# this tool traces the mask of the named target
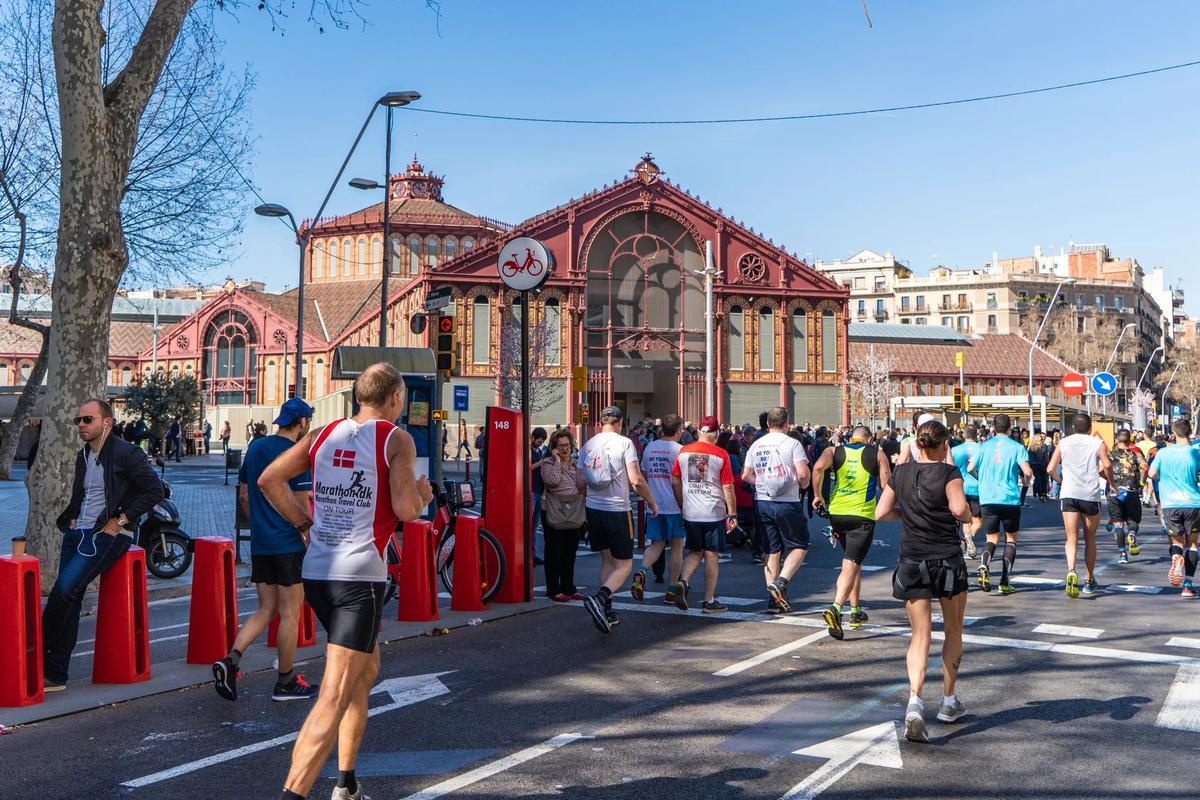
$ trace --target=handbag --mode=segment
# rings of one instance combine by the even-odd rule
[[[543,495],[542,502],[546,523],[553,528],[564,530],[575,530],[583,527],[586,521],[586,513],[584,505],[584,496],[580,494],[560,495],[548,492]]]

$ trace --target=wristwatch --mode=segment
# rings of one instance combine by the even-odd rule
[[[129,530],[130,526],[130,522],[128,518],[125,513],[121,513],[117,518],[118,525],[123,529]]]

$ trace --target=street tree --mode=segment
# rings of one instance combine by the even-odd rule
[[[556,332],[549,329],[545,316],[531,319],[528,355],[521,348],[521,327],[519,307],[515,304],[511,307],[514,312],[503,316],[501,322],[498,365],[495,381],[495,388],[503,404],[512,408],[521,408],[521,383],[522,363],[528,356],[530,367],[530,390],[529,407],[531,414],[545,411],[564,397],[564,381],[560,378],[551,377],[547,363],[551,348],[558,347]]]
[[[160,441],[167,433],[174,418],[178,416],[186,420],[196,419],[201,398],[198,382],[193,375],[180,375],[172,371],[160,369],[144,374],[130,386],[125,396],[125,413],[130,422],[139,419],[144,421],[153,439]]]
[[[896,362],[894,358],[887,356],[876,356],[872,346],[871,355],[865,360],[851,362],[848,379],[853,405],[865,416],[870,418],[872,431],[880,414],[887,418],[891,399],[897,394],[897,387],[891,376]]]
[[[1176,401],[1186,405],[1194,417],[1200,407],[1200,349],[1177,346],[1170,350],[1164,362],[1167,366],[1155,379],[1155,384],[1158,394],[1165,390],[1167,382],[1171,382],[1166,398],[1166,404]],[[1160,408],[1158,412],[1163,413],[1164,409]]]

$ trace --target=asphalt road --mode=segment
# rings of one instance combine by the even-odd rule
[[[608,636],[598,633],[577,603],[456,630],[448,637],[407,639],[384,647],[381,681],[357,771],[374,800],[473,798],[877,798],[1159,798],[1193,792],[1200,775],[1200,643],[1195,604],[1166,589],[1167,547],[1151,515],[1142,555],[1125,567],[1115,565],[1115,548],[1101,528],[1101,592],[1092,599],[1068,600],[1062,590],[1063,564],[1056,508],[1035,503],[1020,545],[1015,596],[970,594],[968,636],[958,692],[969,713],[959,725],[942,725],[931,719],[940,695],[940,673],[934,661],[925,694],[932,742],[921,746],[896,739],[906,697],[904,611],[889,595],[897,529],[884,525],[869,558],[863,593],[872,624],[838,642],[825,637],[817,609],[828,602],[838,558],[814,527],[813,554],[791,587],[797,614],[781,618],[765,616],[761,574],[740,550],[722,568],[719,596],[740,602],[722,617],[680,613],[651,593],[643,604],[618,597],[621,624]],[[239,703],[227,703],[206,685],[27,726],[0,740],[0,793],[5,797],[70,798],[277,797],[305,705],[270,703],[270,673],[248,676]],[[185,603],[156,605],[151,623],[167,626]],[[580,582],[595,585],[596,556],[579,557]],[[309,796],[327,797],[335,774],[328,770]],[[307,667],[318,680],[320,662]]]

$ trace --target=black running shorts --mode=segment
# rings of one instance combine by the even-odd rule
[[[1110,493],[1108,499],[1108,510],[1111,521],[1115,523],[1126,522],[1140,524],[1142,517],[1142,499],[1139,492],[1129,492],[1123,502],[1118,499],[1117,493]]]
[[[374,651],[381,627],[383,602],[386,583],[365,581],[330,581],[304,580],[305,597],[327,635],[328,643],[369,654]]]
[[[1182,537],[1187,537],[1200,531],[1200,508],[1169,508],[1164,510],[1164,521],[1171,536]]]
[[[1100,503],[1097,501],[1091,501],[1073,498],[1061,498],[1061,510],[1064,512],[1073,512],[1082,514],[1086,516],[1097,516],[1100,512]]]
[[[831,515],[829,519],[832,530],[838,537],[844,549],[844,558],[861,565],[865,559],[871,547],[875,525],[875,521],[863,517],[839,515]]]
[[[633,556],[633,527],[631,513],[627,511],[611,511],[586,508],[586,515],[588,530],[588,538],[592,552],[608,550],[613,558],[619,560],[631,560]]]
[[[267,555],[251,555],[252,564],[251,583],[287,587],[300,583],[302,579],[301,574],[304,557],[304,551],[294,553]]]
[[[697,553],[704,552],[724,553],[726,549],[726,523],[722,521],[692,521],[684,520],[683,524],[686,534],[686,547],[689,551]]]
[[[807,519],[804,512],[802,503],[756,500],[755,509],[762,530],[769,554],[775,554],[794,549],[808,549],[810,542]]]
[[[982,517],[982,512],[978,495],[966,495],[967,500],[971,515],[973,518],[978,519]]]
[[[961,555],[956,558],[924,561],[920,562],[901,559],[893,575],[893,597],[901,600],[950,598],[968,590],[968,576],[965,562]]]
[[[981,506],[982,525],[981,529],[984,534],[996,534],[1002,532],[1015,534],[1020,530],[1021,514],[1021,506],[1017,505],[995,504],[985,504]]]

